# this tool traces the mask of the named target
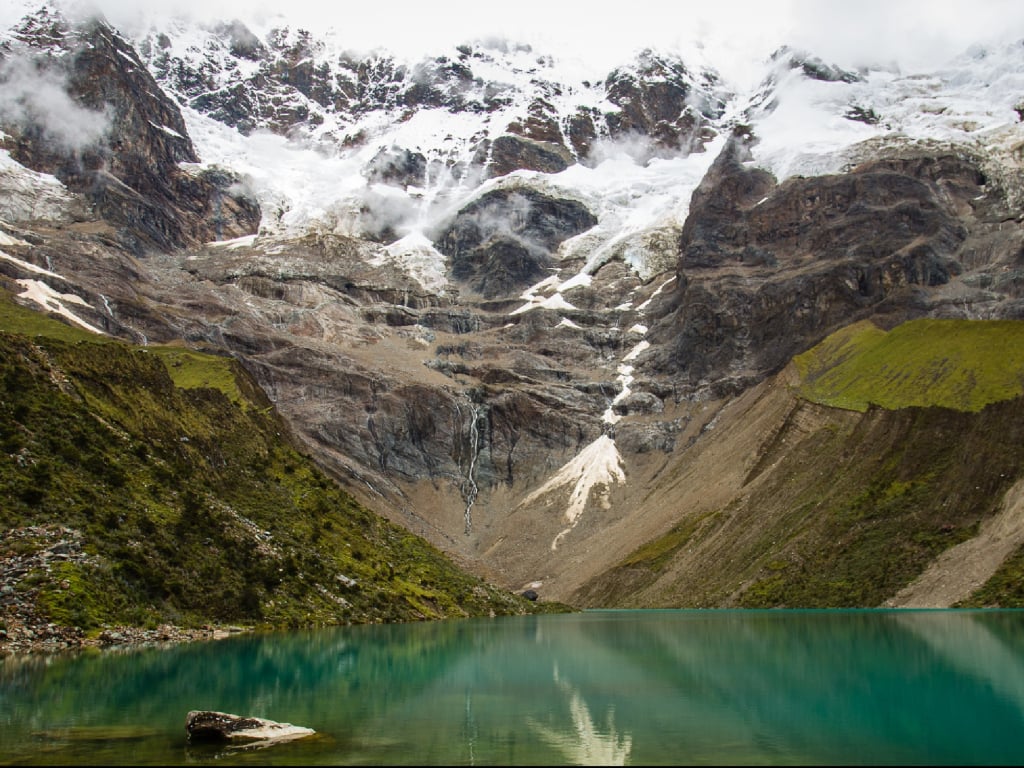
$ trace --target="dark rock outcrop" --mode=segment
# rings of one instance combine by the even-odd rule
[[[14,34],[20,46],[5,53],[3,75],[6,88],[25,90],[22,97],[30,106],[19,114],[8,114],[3,128],[11,136],[6,145],[14,158],[27,167],[56,175],[69,189],[86,195],[99,215],[119,228],[122,242],[138,253],[150,248],[169,249],[256,232],[261,217],[258,205],[243,192],[240,178],[231,171],[214,169],[190,170],[180,164],[199,162],[179,109],[160,89],[130,44],[103,21],[95,19],[76,26],[45,9],[23,21]],[[32,78],[43,82],[62,95],[72,114],[52,115],[33,103]],[[89,119],[94,127],[89,141],[54,140],[55,123]]]
[[[767,172],[742,165],[747,139],[741,132],[732,138],[692,197],[691,212],[681,235],[675,290],[662,302],[649,338],[661,347],[650,364],[696,385],[700,382],[740,388],[779,368],[793,356],[843,325],[869,316],[886,325],[923,313],[926,307],[919,290],[944,284],[963,270],[957,255],[968,234],[960,215],[982,188],[985,178],[970,161],[950,154],[865,163],[846,174],[790,179],[779,186]]]
[[[791,69],[799,69],[805,77],[825,82],[833,82],[854,83],[864,80],[859,74],[825,62],[820,57],[814,56],[805,51],[798,50],[787,46],[783,46],[772,54],[771,60],[781,63]]]
[[[398,147],[391,147],[383,149],[375,155],[364,171],[368,181],[372,183],[380,183],[407,188],[411,186],[422,186],[425,182],[427,170],[427,162],[425,156],[421,153]]]
[[[567,139],[578,157],[585,159],[589,156],[599,135],[597,127],[601,119],[597,110],[593,108],[587,109],[582,108],[568,118],[566,131]]]
[[[702,151],[705,143],[717,134],[710,121],[722,115],[724,103],[717,94],[718,78],[711,72],[692,73],[682,61],[647,50],[641,53],[635,66],[615,69],[606,79],[607,99],[620,109],[605,114],[610,136],[616,138],[641,136],[648,137],[652,143],[652,154]]]
[[[572,154],[563,144],[548,141],[544,141],[508,134],[499,137],[492,142],[490,162],[487,169],[490,177],[502,176],[519,169],[538,171],[548,173],[557,173],[569,167],[574,161]]]
[[[488,299],[514,294],[543,277],[546,269],[552,262],[552,255],[561,242],[596,225],[597,219],[586,207],[576,201],[552,197],[528,188],[506,188],[488,192],[459,212],[452,223],[441,233],[436,242],[438,249],[450,258],[451,275]]]

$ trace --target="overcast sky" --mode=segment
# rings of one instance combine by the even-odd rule
[[[703,0],[624,0],[613,5],[559,0],[385,0],[350,2],[343,0],[173,0],[163,3],[170,12],[184,11],[203,17],[215,14],[250,20],[286,12],[295,25],[315,31],[332,27],[357,49],[385,48],[400,54],[435,53],[459,42],[496,35],[533,44],[539,49],[600,67],[620,63],[642,46],[690,48],[697,40],[724,74],[740,79],[783,42],[803,47],[832,62],[851,67],[870,61],[898,62],[904,71],[938,64],[977,41],[1007,42],[1024,39],[1024,0]],[[156,0],[93,0],[111,22],[129,31],[144,6],[148,14],[162,4]]]

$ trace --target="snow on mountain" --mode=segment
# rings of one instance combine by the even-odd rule
[[[495,186],[517,179],[555,187],[602,209],[602,248],[625,250],[632,235],[681,221],[688,192],[699,180],[718,145],[700,154],[652,145],[632,116],[610,125],[607,116],[628,113],[621,107],[635,95],[625,91],[617,105],[609,100],[609,83],[618,88],[667,72],[677,92],[692,96],[695,125],[717,119],[728,94],[710,69],[691,72],[677,59],[649,56],[612,73],[586,77],[574,61],[564,65],[549,54],[502,42],[459,46],[447,56],[404,62],[379,51],[359,60],[334,36],[316,38],[301,29],[269,28],[258,34],[238,21],[206,27],[180,22],[145,33],[136,43],[159,82],[180,102],[203,164],[227,166],[248,176],[264,211],[262,232],[279,234],[315,228],[358,236],[386,228],[391,252],[396,258],[422,262],[432,232],[458,209]],[[567,170],[555,173],[524,169],[489,178],[491,141],[509,133],[565,155]],[[422,178],[401,186],[366,177],[374,159],[394,149],[423,156]],[[592,124],[593,136],[572,141],[580,122]],[[640,256],[630,255],[638,271],[651,271]],[[710,131],[691,148],[701,150],[715,132]]]
[[[777,59],[747,115],[760,141],[754,149],[754,162],[782,179],[792,175],[813,175],[839,171],[856,157],[854,147],[870,140],[945,142],[990,149],[993,139],[1020,122],[1015,109],[1024,94],[1024,42],[996,47],[977,46],[952,58],[946,66],[931,72],[902,73],[888,69],[872,69],[836,79],[809,76],[799,57],[784,56]]]
[[[28,299],[80,323],[206,342],[245,357],[280,407],[322,451],[373,492],[430,477],[439,538],[454,530],[448,512],[462,501],[468,546],[496,546],[523,577],[529,568],[513,541],[522,529],[541,531],[560,556],[578,544],[624,484],[634,456],[671,451],[687,422],[682,403],[735,394],[856,313],[863,317],[929,290],[936,312],[968,312],[968,300],[1017,317],[1016,241],[995,229],[1024,193],[1019,153],[1024,141],[1024,51],[1020,43],[973,47],[928,72],[885,65],[846,70],[807,51],[782,48],[767,60],[755,86],[731,82],[695,51],[643,49],[609,70],[596,72],[548,51],[506,41],[470,41],[418,59],[362,49],[342,31],[308,31],[278,21],[164,22],[114,34],[104,27],[67,38],[100,51],[78,77],[76,96],[119,113],[119,131],[75,188],[74,155],[49,156],[26,109],[39,107],[19,56],[44,64],[64,54],[59,17],[52,12],[0,37],[0,123],[16,135],[0,137],[0,218],[90,221],[111,244],[111,275],[138,256],[139,282],[108,303],[106,282],[92,276],[79,303],[64,247],[48,249],[60,261],[44,276],[26,239],[0,255]],[[964,261],[979,273],[957,282],[968,216],[978,231]],[[897,150],[924,145],[933,151],[915,168],[899,167]],[[892,166],[846,177],[823,177],[880,157]],[[111,93],[92,93],[91,85],[108,77],[125,81]],[[538,521],[530,505],[539,501],[564,513]],[[82,246],[79,271],[98,263]],[[867,189],[854,206],[846,185]],[[106,170],[129,156],[121,177]],[[237,227],[222,227],[231,204]],[[142,246],[130,238],[154,229]],[[930,311],[916,298],[910,313]]]
[[[586,72],[578,62],[504,41],[468,43],[441,55],[406,61],[382,51],[358,53],[337,29],[318,34],[270,18],[259,24],[231,20],[209,25],[181,19],[139,32],[133,42],[158,82],[179,103],[203,166],[225,166],[243,174],[263,210],[262,233],[285,234],[314,229],[381,239],[392,257],[436,287],[444,260],[430,245],[433,233],[458,210],[489,189],[509,183],[535,184],[584,201],[599,217],[598,228],[564,247],[585,249],[593,265],[618,256],[645,278],[667,265],[652,262],[644,238],[679,227],[687,214],[689,197],[732,129],[743,124],[756,136],[752,162],[780,178],[835,172],[854,162],[864,142],[933,140],[978,146],[997,141],[1012,146],[1018,134],[1015,108],[1024,93],[1024,62],[1020,45],[971,48],[937,71],[903,73],[889,69],[846,72],[808,54],[783,49],[765,63],[765,77],[754,93],[735,92],[706,61],[693,66],[671,53],[646,51],[613,72]],[[496,172],[496,139],[511,136],[528,151],[548,153],[509,172]],[[420,160],[419,173],[398,182],[370,173],[374,163],[397,151]],[[652,93],[659,99],[648,112],[638,117],[637,102]],[[685,114],[680,114],[678,94],[685,94]]]
[[[546,52],[502,42],[468,44],[434,58],[406,62],[380,51],[358,58],[336,32],[319,37],[302,30],[269,26],[256,32],[237,21],[208,27],[182,23],[147,33],[136,42],[158,80],[180,102],[203,164],[228,166],[247,175],[264,211],[262,231],[280,234],[314,228],[359,236],[385,229],[389,254],[435,286],[444,261],[429,244],[433,233],[456,211],[493,187],[511,183],[532,183],[584,201],[600,218],[596,230],[563,246],[584,248],[593,264],[621,257],[645,279],[666,265],[648,262],[653,249],[643,247],[645,238],[679,227],[687,214],[689,197],[735,125],[747,125],[756,138],[752,162],[780,178],[836,172],[858,160],[858,150],[874,142],[943,141],[978,147],[996,141],[1012,145],[1018,136],[1016,106],[1024,92],[1024,63],[1020,44],[967,50],[936,71],[903,73],[890,68],[845,72],[807,54],[784,50],[765,63],[766,76],[755,93],[736,93],[707,65],[692,69],[671,54],[646,52],[614,73],[589,73]],[[694,147],[657,148],[640,128],[614,133],[614,118],[626,111],[608,98],[623,73],[636,77],[646,61],[661,56],[658,76],[685,74],[689,101],[708,129]],[[570,161],[563,170],[518,169],[492,178],[487,174],[495,139],[512,132],[564,148]],[[377,156],[395,149],[422,156],[422,177],[403,185],[368,178],[367,170]],[[573,124],[582,115],[594,120],[595,135],[587,144],[571,142]]]
[[[29,170],[12,159],[8,152],[0,150],[0,187],[6,192],[0,199],[0,220],[43,219],[62,219],[70,202],[70,195],[57,178],[50,174],[39,173]],[[0,143],[6,136],[0,130]]]

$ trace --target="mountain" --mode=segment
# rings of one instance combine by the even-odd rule
[[[34,642],[53,647],[75,646],[115,625],[159,630],[160,626],[200,628],[210,624],[279,627],[521,614],[550,609],[472,577],[431,545],[363,507],[328,479],[309,457],[297,451],[287,429],[259,389],[233,359],[175,346],[139,347],[70,327],[4,299],[0,309],[6,331],[0,334],[3,460],[0,475],[5,501],[0,517],[5,534],[0,548],[2,647],[26,648]]]
[[[1019,604],[1018,448],[1023,353],[1014,341],[1022,315],[1024,44],[970,48],[936,71],[903,73],[891,66],[848,71],[801,49],[780,48],[753,90],[734,87],[708,62],[648,48],[607,73],[584,73],[548,53],[506,41],[471,42],[420,60],[353,50],[335,36],[280,25],[174,22],[124,35],[102,20],[49,6],[32,9],[2,37],[0,273],[16,299],[101,334],[142,345],[179,344],[233,358],[249,374],[318,465],[356,498],[500,587],[583,606],[731,606]],[[898,354],[864,341],[892,335]]]

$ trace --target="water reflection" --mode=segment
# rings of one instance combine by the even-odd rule
[[[358,627],[235,638],[215,643],[121,654],[98,653],[75,657],[5,659],[0,664],[0,763],[109,765],[203,762],[214,757],[186,749],[183,724],[188,710],[208,708],[312,727],[319,737],[247,754],[219,754],[216,760],[227,763],[444,765],[461,764],[870,764],[1024,764],[1024,744],[1013,737],[1024,728],[1024,612],[1002,611],[597,611],[581,614]],[[107,733],[102,743],[88,734]]]
[[[599,732],[595,726],[588,707],[579,691],[560,677],[557,665],[552,674],[556,685],[569,699],[568,705],[573,723],[573,731],[564,731],[540,724],[531,719],[528,724],[542,739],[556,748],[569,764],[621,766],[626,765],[632,746],[632,737],[628,734],[618,735],[614,723],[614,708],[608,709],[606,733]]]
[[[1013,638],[1000,636],[996,630],[1007,627],[1004,623],[981,622],[982,614],[969,614],[966,621],[964,616],[941,611],[914,614],[895,614],[893,618],[951,664],[995,690],[1024,715],[1024,659],[1021,655],[1020,635],[1016,634]]]

